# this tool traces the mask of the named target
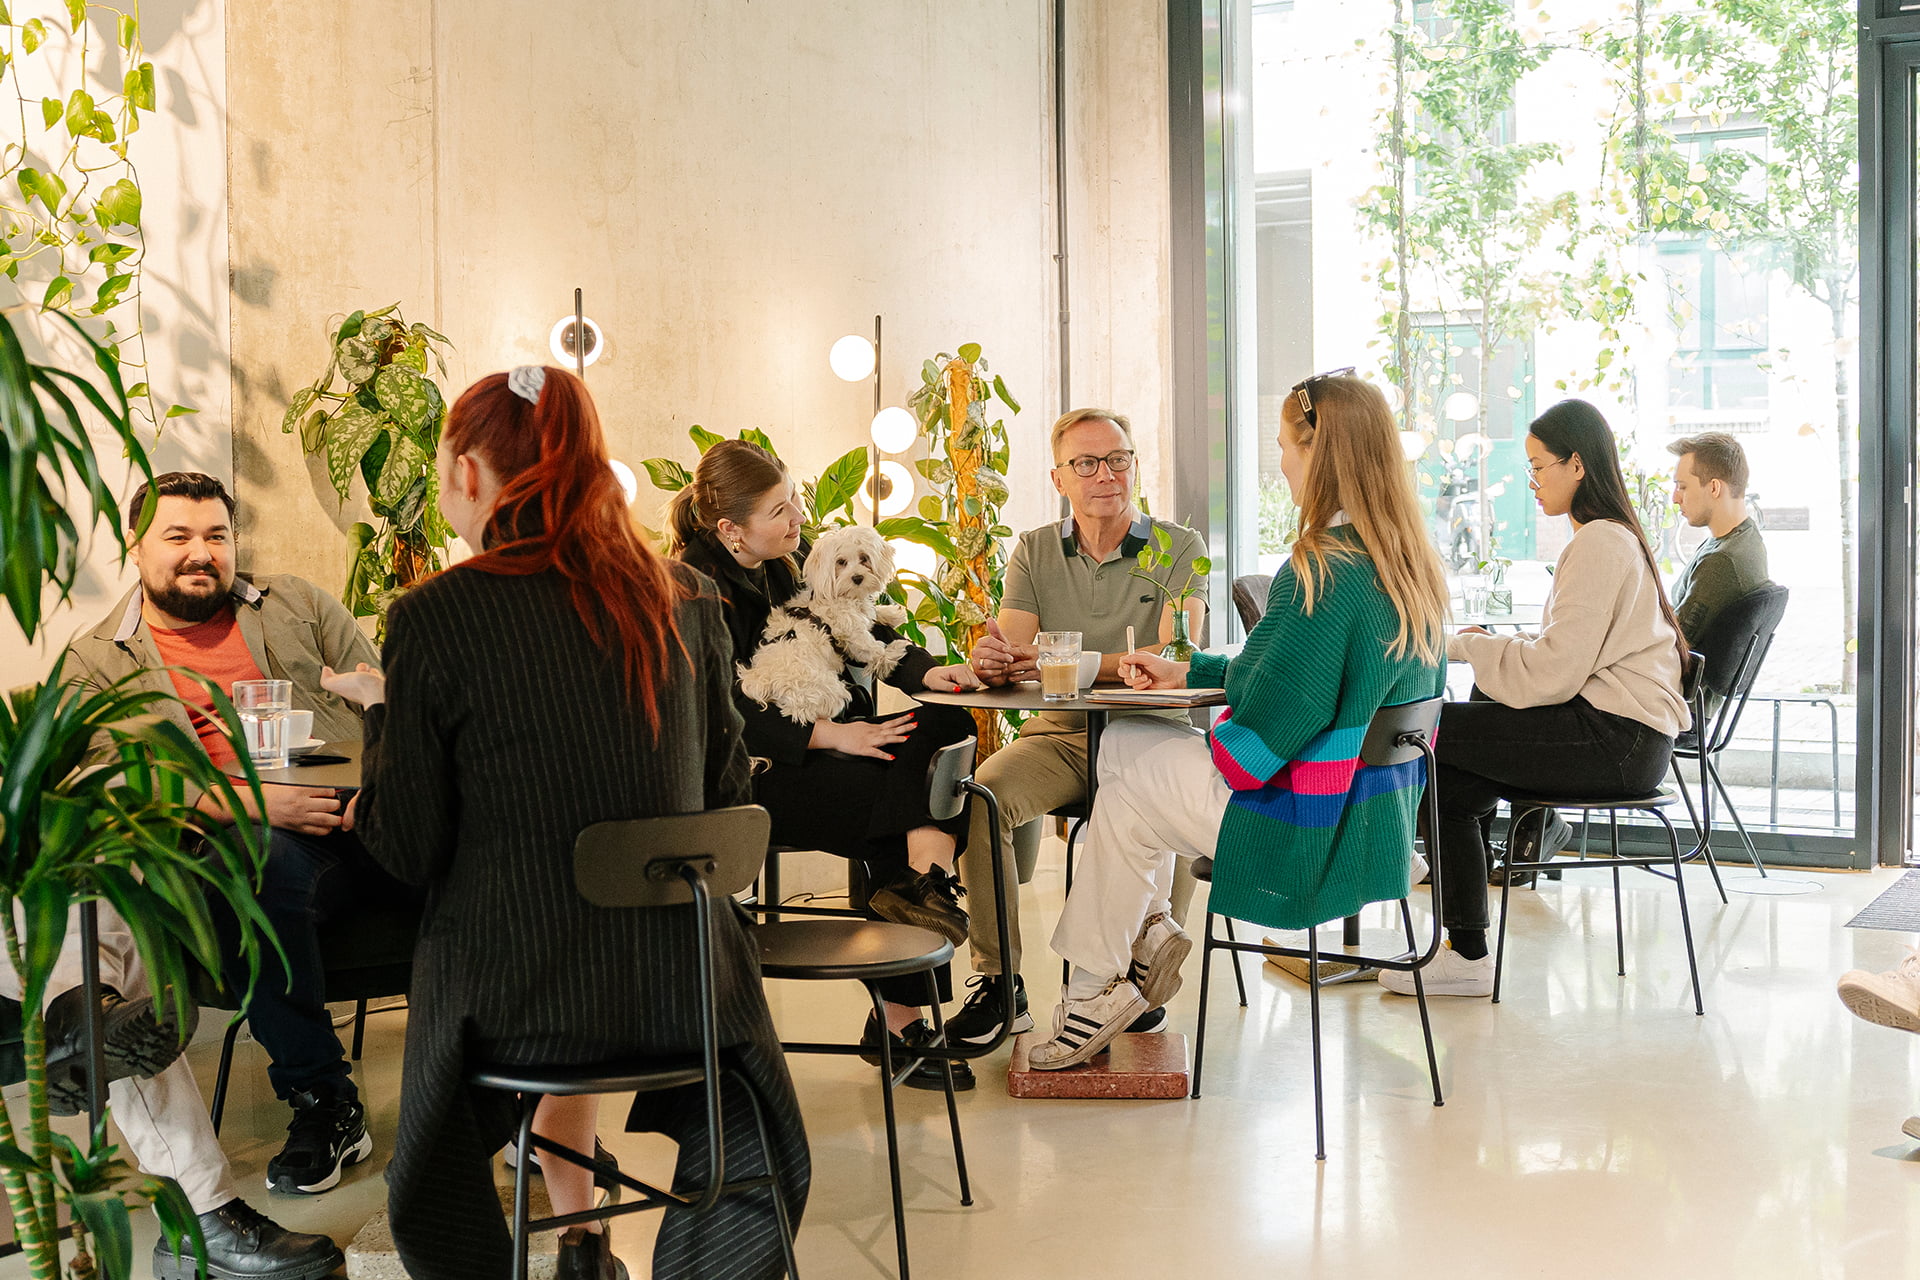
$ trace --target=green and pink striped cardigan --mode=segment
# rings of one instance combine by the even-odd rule
[[[1299,929],[1344,917],[1368,903],[1405,895],[1417,808],[1425,782],[1424,761],[1384,768],[1363,767],[1358,758],[1367,726],[1379,707],[1438,696],[1444,689],[1445,663],[1387,656],[1399,620],[1351,526],[1333,530],[1360,554],[1329,558],[1330,575],[1309,616],[1302,611],[1300,586],[1290,562],[1274,576],[1266,612],[1237,657],[1196,654],[1187,677],[1190,686],[1224,686],[1230,707],[1208,735],[1214,761],[1232,791],[1216,840],[1211,910],[1272,928]]]

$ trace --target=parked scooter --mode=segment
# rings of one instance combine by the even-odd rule
[[[1461,458],[1457,452],[1446,457],[1446,470],[1441,479],[1435,509],[1444,558],[1453,570],[1462,570],[1485,559],[1480,547],[1480,515],[1481,497],[1477,468]]]

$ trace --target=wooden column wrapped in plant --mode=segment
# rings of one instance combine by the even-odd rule
[[[908,538],[932,547],[941,558],[937,579],[920,582],[923,598],[913,616],[919,625],[939,630],[951,655],[965,656],[984,633],[986,622],[998,613],[1005,569],[999,541],[1012,535],[999,514],[1010,494],[1005,476],[1010,451],[1004,420],[987,418],[988,405],[996,398],[1015,414],[1020,408],[997,375],[991,376],[978,344],[971,343],[922,363],[923,384],[909,402],[928,440],[931,456],[916,465],[937,492],[922,499],[917,520],[882,521],[883,536]],[[997,712],[975,711],[982,758],[999,747],[1004,723]]]

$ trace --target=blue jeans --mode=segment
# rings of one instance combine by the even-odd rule
[[[320,926],[351,914],[357,904],[372,898],[418,897],[419,891],[396,881],[376,864],[355,834],[339,832],[314,837],[277,828],[271,830],[264,876],[258,900],[287,954],[285,967],[269,947],[262,955],[260,975],[245,1009],[254,1038],[270,1055],[269,1077],[277,1096],[284,1100],[296,1092],[328,1093],[341,1098],[356,1098],[346,1054],[325,1005],[325,977],[318,937]],[[230,944],[227,983],[232,990],[244,990],[246,971]],[[221,922],[230,939],[235,936],[230,916]]]

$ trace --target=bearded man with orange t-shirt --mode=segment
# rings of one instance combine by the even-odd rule
[[[357,709],[320,687],[321,667],[349,670],[363,662],[378,668],[378,653],[344,606],[309,582],[285,574],[243,578],[235,570],[233,500],[217,478],[174,471],[155,478],[153,516],[131,552],[141,581],[101,623],[69,645],[68,670],[101,687],[130,675],[187,701],[169,712],[198,734],[217,764],[232,758],[203,688],[163,669],[177,666],[201,674],[228,691],[239,680],[270,678],[291,681],[293,707],[314,712],[314,736],[329,741],[358,739],[362,729]],[[318,1193],[335,1185],[344,1166],[367,1158],[372,1146],[345,1054],[325,1007],[316,928],[364,899],[392,901],[418,892],[394,881],[371,860],[344,820],[342,798],[330,789],[272,785],[264,787],[265,811],[243,815],[272,828],[260,902],[288,956],[287,971],[269,954],[246,1011],[256,1040],[267,1049],[275,1092],[295,1110],[285,1149],[268,1164],[268,1187],[276,1191]],[[148,492],[144,485],[127,504],[128,528],[137,531]],[[199,807],[223,821],[235,820],[213,796],[200,796]]]

